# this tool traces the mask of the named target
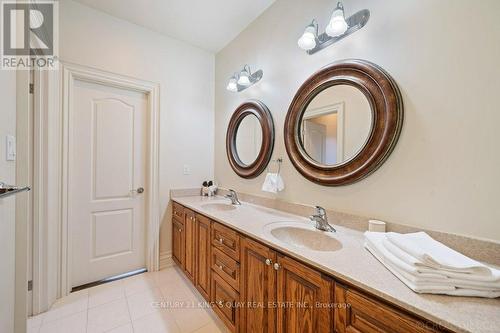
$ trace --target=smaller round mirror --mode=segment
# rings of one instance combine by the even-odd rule
[[[254,114],[247,114],[241,121],[236,131],[236,153],[240,161],[245,165],[250,165],[254,163],[258,157],[262,146],[262,128],[258,119]]]
[[[234,112],[229,122],[226,138],[226,149],[229,162],[231,167],[240,177],[247,178],[255,178],[264,171],[271,157],[274,145],[274,127],[273,120],[268,108],[262,102],[255,100],[250,100],[240,105]]]
[[[354,158],[361,150],[369,139],[372,127],[373,117],[370,103],[362,91],[351,85],[342,84],[328,87],[317,94],[309,103],[302,114],[299,127],[298,137],[303,151],[317,164],[324,166],[334,166],[342,164]]]

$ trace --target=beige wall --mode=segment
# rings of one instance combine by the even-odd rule
[[[14,320],[15,254],[15,197],[10,197],[5,199],[0,199],[0,260],[1,264],[0,273],[0,332],[14,332]],[[5,158],[5,135],[16,135],[16,71],[0,71],[0,100],[2,104],[0,112],[0,180],[9,184],[15,184],[16,180],[16,166],[15,162],[7,162]]]
[[[273,115],[276,127],[276,143],[274,157],[284,157],[283,173],[287,188],[275,197],[289,201],[322,205],[328,208],[415,226],[500,241],[500,177],[500,150],[498,143],[500,68],[500,22],[497,15],[500,10],[500,2],[495,0],[470,1],[460,0],[344,0],[347,14],[366,8],[370,9],[371,17],[366,27],[322,52],[309,56],[297,47],[297,39],[312,18],[317,18],[323,29],[335,2],[330,0],[279,0],[216,56],[215,174],[220,184],[244,192],[274,197],[259,190],[265,175],[252,180],[243,180],[232,172],[226,158],[224,141],[226,128],[233,110],[246,99],[257,98],[267,104]],[[316,185],[302,178],[288,160],[283,143],[283,122],[290,102],[296,90],[308,76],[326,64],[344,58],[361,58],[377,63],[391,73],[400,86],[405,103],[405,121],[400,140],[393,153],[383,166],[368,178],[354,185],[332,188]],[[246,63],[264,70],[264,78],[259,84],[239,94],[227,92],[225,88],[229,76]]]
[[[203,180],[213,178],[213,155],[214,63],[214,55],[208,52],[129,23],[69,0],[60,3],[60,51],[62,60],[101,69],[120,74],[160,83],[160,199],[163,222],[160,238],[160,251],[170,251],[170,221],[167,209],[170,188],[199,187]],[[191,175],[183,175],[183,164],[191,165]]]

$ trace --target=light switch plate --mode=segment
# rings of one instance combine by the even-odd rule
[[[16,139],[14,136],[8,135],[6,137],[6,160],[9,161],[15,161],[16,159]]]
[[[185,175],[189,175],[191,174],[191,170],[190,165],[187,165],[187,164],[183,166],[183,174]]]

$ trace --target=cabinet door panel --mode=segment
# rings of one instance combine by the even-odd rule
[[[174,260],[178,265],[184,269],[184,260],[185,238],[184,223],[176,219],[172,219],[172,234],[173,256]]]
[[[390,333],[396,332],[407,333],[431,333],[440,332],[438,326],[424,321],[420,321],[358,292],[345,288],[338,284],[335,285],[335,302],[337,305],[335,309],[335,333],[381,333],[385,332]]]
[[[196,246],[195,235],[196,218],[194,212],[186,209],[184,214],[185,216],[185,264],[184,264],[186,276],[195,284],[196,254]]]
[[[240,323],[242,332],[255,333],[259,333],[263,332],[272,333],[276,332],[276,313],[275,309],[276,293],[276,272],[273,267],[273,264],[276,260],[276,253],[267,247],[250,239],[243,239],[241,250],[241,280],[240,288],[241,300],[245,305],[241,311],[241,318]]]
[[[279,304],[278,309],[277,322],[278,332],[285,333],[329,333],[333,331],[333,318],[331,306],[332,283],[330,279],[325,277],[320,273],[290,258],[283,256],[278,256],[278,263],[279,265],[277,279],[277,300]]]
[[[240,299],[239,297],[239,293],[235,290],[217,274],[211,274],[211,290],[212,298],[214,303],[213,310],[225,324],[231,332],[238,332],[239,326],[239,308],[238,303]]]
[[[201,215],[197,215],[196,218],[197,222],[196,227],[196,244],[197,248],[196,259],[197,264],[196,271],[196,286],[198,290],[207,301],[210,300],[210,252],[211,248],[210,241],[210,229],[211,221],[207,218]]]

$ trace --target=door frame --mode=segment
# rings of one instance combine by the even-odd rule
[[[57,280],[57,296],[61,297],[70,294],[72,286],[71,276],[72,268],[72,235],[71,224],[68,220],[68,213],[69,153],[69,138],[72,136],[70,122],[73,112],[74,84],[76,80],[109,86],[144,93],[147,99],[148,123],[146,185],[149,190],[146,203],[146,268],[150,271],[157,271],[159,267],[159,241],[160,219],[159,190],[159,100],[160,84],[113,73],[89,67],[61,61],[59,65],[59,75],[50,76],[47,85],[59,91],[57,95],[48,91],[49,104],[56,108],[47,108],[46,112],[49,129],[52,133],[49,137],[58,136],[53,148],[50,144],[35,148],[39,151],[41,160],[46,162],[36,166],[41,174],[51,169],[51,165],[59,169],[56,176],[49,180],[57,183],[50,192],[45,188],[42,193],[48,196],[47,200],[56,204],[58,213],[49,223],[55,219],[58,226],[57,239],[59,240],[58,269],[60,275]],[[39,250],[51,245],[47,236],[42,236],[38,245]],[[40,275],[47,277],[48,272],[42,267],[38,267]],[[57,115],[51,114],[58,110]],[[44,220],[44,215],[39,217]]]

